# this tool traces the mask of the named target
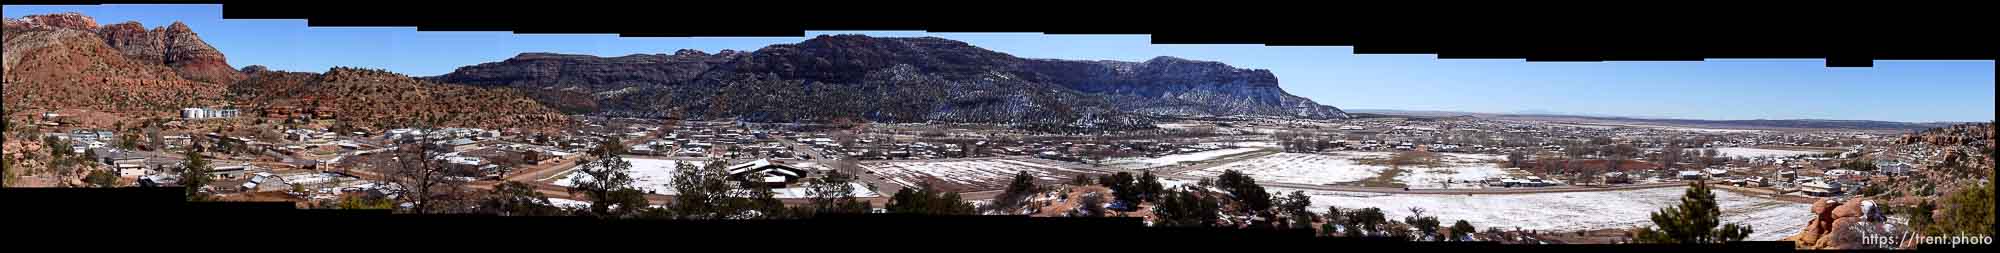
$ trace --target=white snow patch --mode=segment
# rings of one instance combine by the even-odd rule
[[[1477,195],[1391,194],[1304,190],[1311,198],[1312,210],[1323,211],[1329,206],[1337,206],[1345,210],[1370,207],[1380,208],[1390,220],[1410,216],[1409,207],[1418,207],[1426,210],[1426,215],[1437,216],[1442,221],[1454,221],[1462,219],[1483,230],[1488,227],[1498,227],[1504,230],[1522,229],[1558,232],[1603,229],[1624,229],[1651,225],[1650,213],[1677,203],[1686,191],[1685,186],[1622,191],[1523,194]],[[1713,190],[1723,212],[1722,219],[1726,222],[1751,225],[1754,231],[1748,240],[1778,240],[1800,231],[1811,217],[1810,205],[1741,195],[1730,191]],[[1297,189],[1274,188],[1274,194],[1289,193]]]
[[[1248,159],[1185,173],[1186,175],[1208,177],[1217,176],[1226,170],[1236,170],[1264,182],[1273,182],[1320,185],[1361,181],[1379,176],[1391,167],[1383,165],[1360,164],[1356,159],[1387,159],[1395,154],[1391,152],[1335,152],[1323,154],[1283,153]],[[1441,161],[1439,167],[1413,166],[1401,166],[1404,171],[1393,179],[1411,188],[1479,188],[1481,180],[1507,175],[1513,170],[1500,168],[1492,160],[1502,158],[1496,155],[1446,153],[1438,153]]]
[[[569,209],[588,209],[593,202],[587,201],[559,198],[547,198],[552,205],[559,207]]]
[[[1188,175],[1207,177],[1218,176],[1226,170],[1235,170],[1246,174],[1259,181],[1318,185],[1333,183],[1358,181],[1378,176],[1386,167],[1359,164],[1345,156],[1290,153],[1282,153],[1249,159],[1184,173]]]
[[[1002,184],[1021,171],[1026,171],[1031,175],[1044,180],[1067,180],[1065,176],[1053,172],[1059,171],[1084,172],[1056,166],[1004,159],[979,159],[973,160],[869,163],[861,165],[865,169],[884,176],[898,184],[907,187],[916,187],[917,183],[929,178],[956,185],[991,185]]]
[[[1230,148],[1180,154],[1167,155],[1155,158],[1138,157],[1132,158],[1122,158],[1106,161],[1108,165],[1136,169],[1141,169],[1172,165],[1178,164],[1182,162],[1190,162],[1211,160],[1222,157],[1246,153],[1261,150],[1261,148]]]
[[[672,195],[675,191],[671,185],[671,181],[676,172],[676,162],[689,163],[698,168],[704,166],[706,162],[698,161],[683,161],[656,159],[628,158],[621,158],[632,165],[630,173],[634,180],[631,186],[651,194],[659,194]],[[569,176],[552,183],[556,185],[567,187],[573,186],[572,181],[579,178],[588,180],[590,176],[580,171],[574,171]]]

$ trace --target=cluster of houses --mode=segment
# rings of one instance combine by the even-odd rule
[[[1489,187],[1545,187],[1559,185],[1559,182],[1552,180],[1542,178],[1538,176],[1527,176],[1519,178],[1509,177],[1487,179],[1485,182]]]
[[[71,146],[73,153],[80,154],[88,150],[95,149],[100,149],[108,147],[118,138],[115,132],[104,130],[82,129],[78,129],[65,133],[47,133],[46,136],[55,138],[59,140],[67,141]]]
[[[976,156],[967,153],[964,146],[954,143],[902,142],[896,142],[882,143],[871,138],[863,138],[857,141],[859,147],[850,148],[842,147],[834,147],[844,151],[845,155],[863,160],[923,159],[935,159],[940,158]],[[987,145],[987,141],[978,141],[971,146],[980,146]]]

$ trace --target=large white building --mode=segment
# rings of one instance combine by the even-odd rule
[[[183,108],[181,112],[182,117],[186,119],[204,119],[227,118],[233,118],[238,116],[240,110],[234,109],[204,108]]]

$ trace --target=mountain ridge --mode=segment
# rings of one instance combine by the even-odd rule
[[[686,49],[670,54],[639,54],[611,57],[550,53],[524,53],[505,60],[471,65],[425,79],[442,82],[506,87],[538,93],[537,99],[571,111],[628,116],[661,117],[676,113],[692,117],[734,118],[767,121],[821,121],[844,118],[891,122],[937,121],[1023,123],[1013,115],[1031,116],[1025,120],[1052,123],[1102,117],[1109,120],[1137,122],[1149,115],[1278,115],[1314,118],[1346,118],[1341,110],[1284,92],[1268,70],[1235,68],[1222,63],[1164,56],[1141,62],[1029,59],[980,48],[964,42],[934,37],[879,38],[860,35],[824,35],[796,43],[771,45],[749,52],[725,50],[714,55]],[[785,102],[765,98],[723,97],[730,91],[791,92],[801,95],[853,95],[852,99],[882,101],[884,105],[833,106],[830,115],[794,117],[812,112],[727,107],[735,101]],[[1012,111],[1031,111],[1055,106],[1047,119]],[[973,112],[1009,115],[1001,118],[967,116]],[[659,106],[674,101],[697,103],[689,106]],[[937,95],[936,99],[917,99],[911,95]],[[829,91],[828,87],[839,87],[847,91]]]

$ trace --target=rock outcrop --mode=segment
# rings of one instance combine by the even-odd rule
[[[107,111],[138,111],[167,112],[176,107],[209,105],[220,102],[225,83],[187,79],[166,64],[130,57],[126,52],[107,43],[94,22],[84,15],[66,14],[31,15],[18,20],[7,20],[5,35],[5,102],[11,107],[23,106],[41,108],[83,108]],[[113,25],[111,29],[129,37],[129,25]],[[152,47],[143,42],[121,43],[120,45],[137,48]]]
[[[218,83],[230,83],[243,79],[242,74],[234,70],[227,62],[225,56],[204,41],[184,23],[176,22],[164,27],[157,27],[147,31],[138,22],[126,22],[103,27],[99,32],[107,44],[121,51],[127,57],[138,61],[169,66],[186,79]]]
[[[1800,233],[1783,239],[1794,242],[1801,249],[1887,249],[1910,248],[1914,245],[1904,225],[1891,223],[1882,213],[1884,206],[1877,206],[1872,200],[1856,199],[1849,200],[1844,203],[1831,199],[1815,202],[1811,209],[1814,215],[1812,219]],[[1887,240],[1870,240],[1870,236],[1892,238]]]

